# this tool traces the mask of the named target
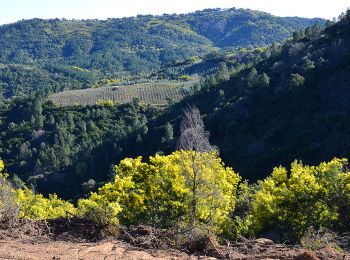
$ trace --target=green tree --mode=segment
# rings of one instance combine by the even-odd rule
[[[304,32],[304,30],[298,30],[294,32],[293,35],[293,41],[295,41],[295,42],[300,40],[305,37]]]
[[[225,62],[221,62],[218,64],[217,81],[219,82],[226,81],[230,79],[230,75],[229,71]]]
[[[42,113],[43,111],[42,104],[42,100],[38,96],[34,102],[33,109],[33,118],[35,126],[37,129],[41,129],[43,126],[44,118]]]
[[[289,88],[292,89],[293,89],[303,86],[305,81],[305,78],[299,74],[295,73],[297,74],[291,74],[290,80],[289,83]]]
[[[258,73],[256,69],[254,68],[252,68],[247,77],[247,79],[248,87],[252,88],[256,86],[258,82]]]
[[[304,71],[308,71],[314,69],[315,67],[315,66],[314,62],[307,57],[306,56],[303,60],[303,62],[302,67]]]
[[[259,76],[259,81],[258,85],[262,87],[268,87],[270,83],[270,79],[266,73],[264,73]]]
[[[54,126],[55,124],[55,119],[53,115],[51,114],[50,113],[47,119],[47,122],[50,126]]]
[[[162,138],[162,142],[164,142],[168,143],[172,141],[173,139],[173,129],[172,125],[168,122],[164,127],[164,136]]]
[[[68,113],[67,116],[67,124],[69,129],[72,130],[73,130],[75,126],[73,114],[72,113]]]

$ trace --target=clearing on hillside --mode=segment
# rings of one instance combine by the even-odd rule
[[[131,102],[134,98],[138,98],[143,104],[166,105],[170,102],[178,102],[191,93],[195,84],[199,82],[198,79],[185,82],[173,81],[155,82],[121,86],[114,86],[76,90],[65,91],[51,95],[49,98],[55,105],[62,106],[82,105],[83,106],[95,105],[100,101],[105,101],[112,100],[114,104],[121,104]]]

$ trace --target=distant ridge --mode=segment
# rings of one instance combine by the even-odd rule
[[[259,46],[281,41],[290,36],[294,31],[311,25],[317,22],[324,23],[323,19],[310,19],[294,17],[278,17],[262,12],[243,9],[229,8],[231,9],[208,9],[187,14],[155,16],[149,15],[141,15],[136,17],[101,20],[78,20],[54,19],[46,20],[40,19],[24,20],[0,27],[0,63],[9,63],[51,65],[64,65],[77,66],[85,69],[96,70],[106,73],[114,73],[123,72],[138,73],[146,70],[158,68],[163,64],[168,64],[178,60],[185,60],[194,55],[203,55],[217,48]]]

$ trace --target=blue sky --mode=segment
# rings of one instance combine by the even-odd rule
[[[275,15],[284,16],[321,17],[331,19],[347,9],[350,5],[350,1],[346,0],[243,0],[0,0],[0,24],[10,23],[21,19],[40,18],[53,18],[84,19],[93,18],[103,19],[117,17],[134,16],[138,14],[184,13],[207,8],[214,8],[219,7],[223,8],[236,7],[247,8],[269,12]]]

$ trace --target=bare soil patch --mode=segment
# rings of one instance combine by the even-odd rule
[[[122,229],[118,238],[107,237],[103,227],[97,226],[88,221],[75,219],[68,220],[57,220],[48,222],[22,221],[10,229],[6,227],[0,228],[0,259],[36,260],[47,259],[84,259],[88,260],[109,259],[222,259],[288,259],[302,260],[339,259],[350,260],[350,253],[329,247],[325,247],[321,250],[314,252],[298,247],[275,243],[268,239],[245,240],[235,243],[229,243],[224,246],[218,244],[210,238],[204,239],[201,243],[201,250],[197,252],[192,252],[185,248],[173,248],[172,240],[169,236],[169,231],[155,229],[142,226],[126,229]]]

